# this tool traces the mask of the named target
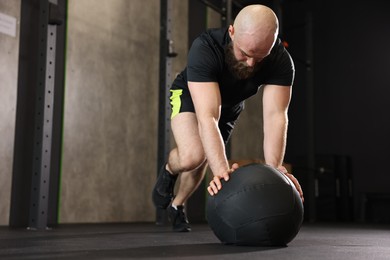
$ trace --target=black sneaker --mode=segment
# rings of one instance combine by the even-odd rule
[[[177,206],[177,209],[173,208],[175,207],[170,206],[168,209],[168,215],[171,222],[172,223],[173,231],[178,232],[187,232],[191,231],[191,227],[190,226],[187,218],[185,213],[184,206]]]
[[[157,208],[166,209],[171,202],[173,198],[173,196],[174,188],[177,177],[177,175],[173,175],[168,172],[165,168],[165,164],[161,169],[155,186],[153,190],[152,197],[153,202],[154,204]]]

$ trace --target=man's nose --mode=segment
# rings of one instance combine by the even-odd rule
[[[250,58],[248,57],[246,61],[246,62],[249,67],[253,67],[255,65],[255,61],[254,58]]]

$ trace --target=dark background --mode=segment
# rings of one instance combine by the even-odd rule
[[[390,41],[390,2],[384,0],[366,1],[362,0],[350,1],[326,0],[328,1],[282,1],[283,19],[282,37],[289,43],[288,49],[294,59],[296,68],[296,78],[293,89],[293,97],[289,112],[290,119],[286,160],[294,165],[304,165],[310,135],[308,126],[307,99],[311,98],[307,92],[307,40],[306,21],[307,13],[311,11],[313,31],[312,37],[313,49],[313,58],[312,62],[314,91],[313,98],[313,141],[317,167],[310,172],[319,178],[327,178],[325,173],[319,177],[319,163],[332,164],[329,159],[336,157],[348,158],[350,163],[346,170],[350,176],[353,213],[352,219],[365,219],[369,210],[372,221],[388,221],[390,214],[389,189],[390,178],[387,166],[390,128],[388,101],[390,95],[389,82],[390,54],[388,48]],[[295,174],[299,175],[304,173],[298,166]],[[329,171],[329,178],[333,177],[334,172]],[[316,207],[322,207],[320,201]],[[324,163],[324,156],[328,156]]]

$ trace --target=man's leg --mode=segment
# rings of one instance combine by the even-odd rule
[[[174,174],[180,174],[180,184],[178,188],[177,193],[171,205],[168,209],[169,216],[173,226],[173,231],[190,231],[191,229],[185,213],[184,204],[197,188],[203,179],[207,163],[206,162],[203,148],[199,134],[197,119],[195,113],[187,112],[176,115],[171,121],[172,131],[177,147],[171,151],[168,162],[167,167],[170,172]]]
[[[201,183],[205,175],[206,171],[207,164],[205,161],[201,166],[196,169],[192,171],[185,172],[180,175],[180,185],[178,188],[177,194],[172,202],[172,205],[184,205],[192,194],[194,193]]]
[[[157,207],[164,208],[168,206],[173,196],[173,187],[177,177],[181,172],[181,183],[176,197],[173,202],[173,208],[168,209],[170,217],[173,222],[173,227],[175,231],[189,231],[190,229],[184,211],[184,204],[186,201],[199,185],[204,175],[206,163],[203,147],[200,138],[198,128],[198,124],[195,113],[189,112],[184,112],[176,115],[171,121],[172,131],[177,147],[170,152],[167,165],[165,165],[161,172],[153,193],[153,199]]]
[[[198,129],[198,122],[195,113],[186,112],[179,114],[173,118],[171,123],[172,131],[176,144],[176,148],[172,150],[169,156],[167,167],[168,171],[174,175],[182,173],[180,179],[180,186],[174,201],[178,204],[184,204],[190,195],[196,190],[204,176],[205,169],[207,164]]]
[[[171,127],[174,138],[176,143],[176,147],[170,152],[167,166],[167,170],[176,175],[180,173],[192,171],[198,168],[205,161],[205,157],[204,152],[199,133],[197,119],[195,113],[189,112],[183,112],[175,116],[171,121]]]
[[[185,205],[188,199],[194,192],[199,186],[204,176],[206,171],[207,164],[205,161],[201,166],[194,170],[181,173],[179,179],[180,177],[180,185],[178,186],[177,193],[168,209],[169,218],[172,223],[173,230],[177,232],[186,232],[191,231],[191,228],[185,212]]]

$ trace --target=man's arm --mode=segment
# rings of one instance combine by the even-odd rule
[[[288,109],[291,98],[291,87],[275,85],[266,85],[263,94],[263,112],[264,134],[264,147],[263,145],[264,153],[265,163],[279,169],[281,171],[293,182],[299,193],[303,202],[303,192],[297,179],[291,174],[287,172],[286,168],[282,166],[285,153],[286,145],[288,121]]]
[[[225,146],[218,126],[221,110],[221,99],[218,82],[188,82],[189,88],[194,105],[198,121],[200,137],[207,160],[214,176],[211,187],[212,187],[213,193],[217,193],[221,186],[220,178],[223,178],[228,181],[230,170],[225,151]]]
[[[291,87],[272,85],[266,85],[263,92],[263,112],[264,134],[264,156],[266,164],[270,165],[277,168],[282,165],[284,157],[286,144],[288,121],[288,117],[287,113],[291,97]]]

